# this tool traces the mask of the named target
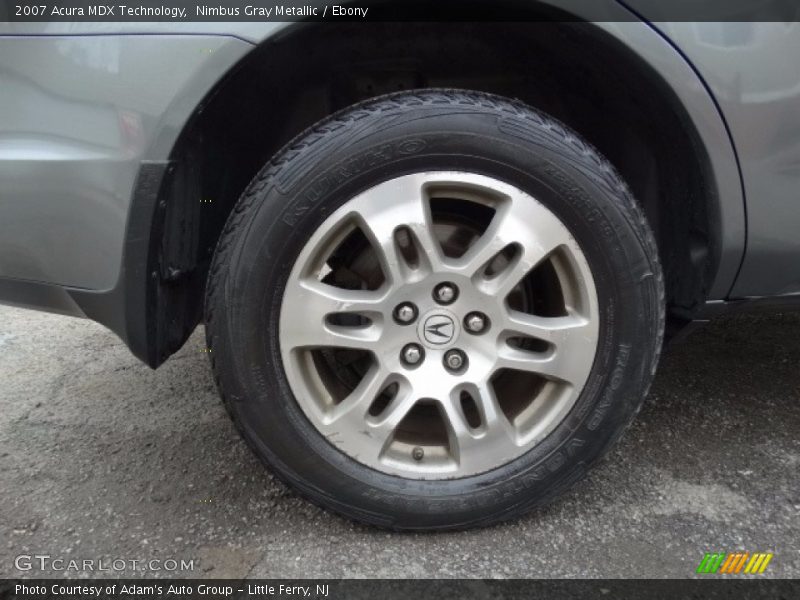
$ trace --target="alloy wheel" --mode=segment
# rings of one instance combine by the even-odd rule
[[[279,341],[284,368],[293,394],[307,418],[328,441],[351,458],[379,471],[414,479],[451,479],[479,474],[514,460],[542,441],[569,414],[590,374],[597,347],[599,323],[597,293],[586,258],[564,224],[538,200],[512,185],[487,176],[458,172],[424,172],[399,177],[372,187],[347,202],[324,221],[300,252],[285,288],[280,316]]]

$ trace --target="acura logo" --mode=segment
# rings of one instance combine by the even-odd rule
[[[453,338],[455,331],[455,325],[453,319],[446,315],[440,314],[429,316],[425,321],[423,333],[426,342],[436,345],[444,345],[449,343]]]

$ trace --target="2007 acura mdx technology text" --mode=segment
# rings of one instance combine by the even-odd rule
[[[787,304],[800,299],[800,33],[798,23],[749,22],[649,23],[614,0],[605,3],[618,22],[579,22],[580,14],[551,22],[553,3],[531,1],[529,23],[3,23],[0,30],[0,299],[11,304],[87,317],[108,326],[151,368],[164,362],[202,321],[220,395],[242,435],[268,467],[314,502],[360,521],[397,529],[462,528],[510,519],[557,496],[582,477],[630,425],[651,383],[665,338],[731,308]]]

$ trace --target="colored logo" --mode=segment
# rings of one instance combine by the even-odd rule
[[[773,556],[773,553],[756,553],[741,552],[737,553],[706,553],[696,571],[696,573],[705,574],[757,574],[764,573]]]

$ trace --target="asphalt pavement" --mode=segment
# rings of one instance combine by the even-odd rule
[[[741,316],[715,322],[666,353],[652,391],[635,424],[591,476],[554,504],[511,523],[482,530],[442,534],[393,534],[349,522],[305,502],[264,470],[235,432],[216,395],[200,330],[156,372],[138,362],[112,333],[88,321],[0,306],[0,577],[86,576],[277,577],[492,577],[692,577],[705,552],[774,552],[764,576],[800,578],[800,314]],[[69,559],[113,565],[123,569],[92,572],[69,570]]]

